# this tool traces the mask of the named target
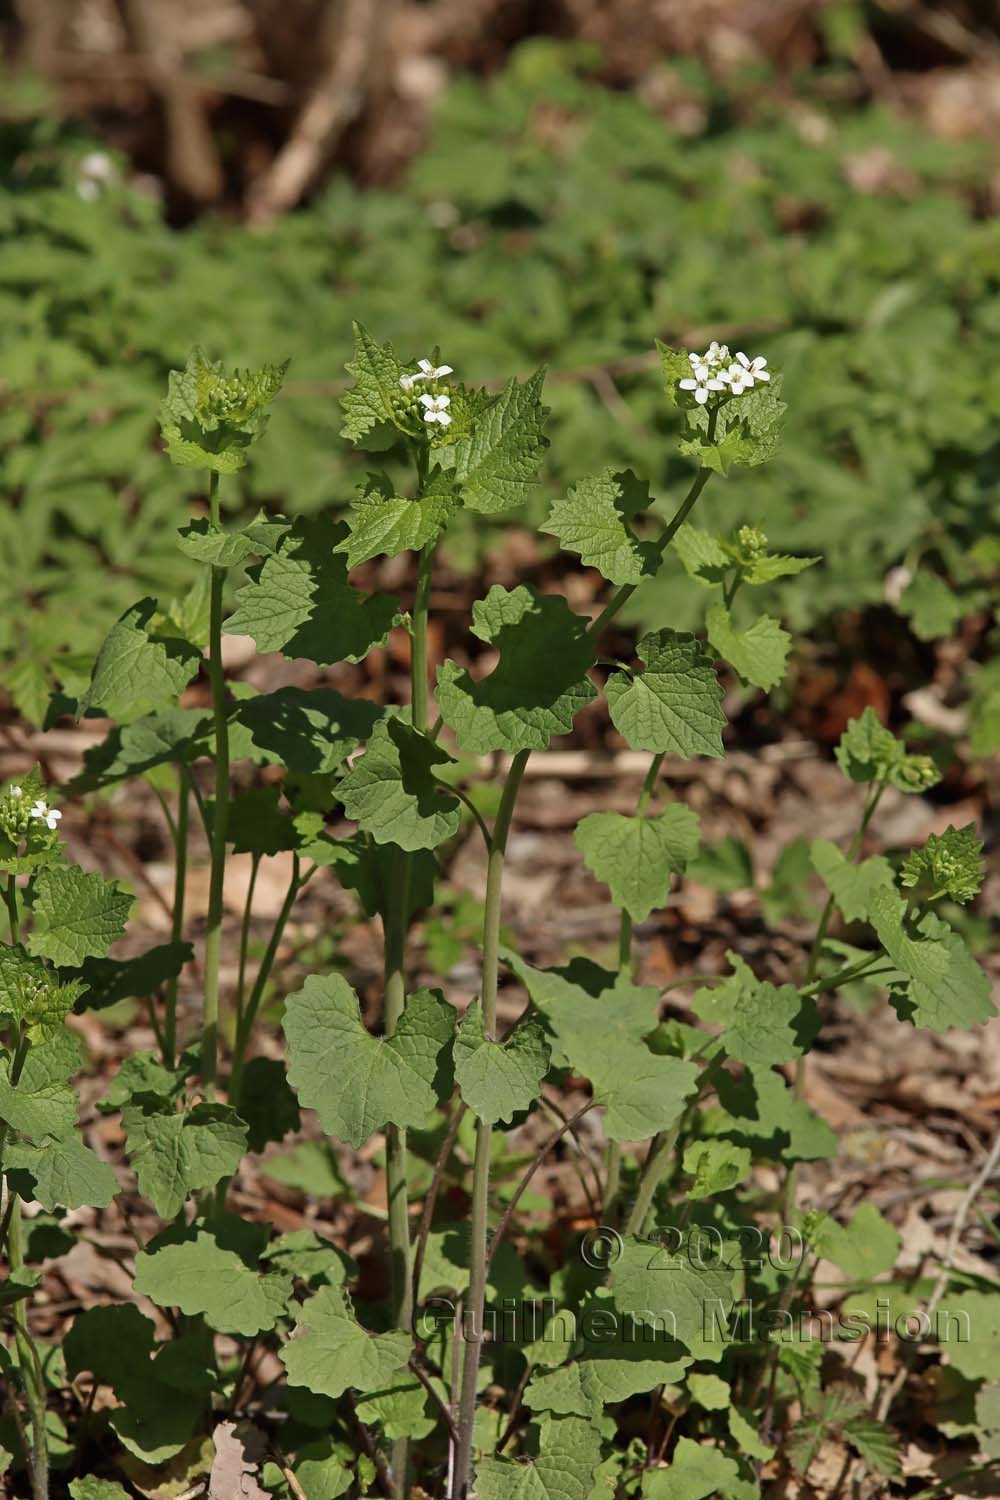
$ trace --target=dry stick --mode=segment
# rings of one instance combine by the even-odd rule
[[[472,1313],[472,1338],[466,1339],[460,1400],[459,1441],[455,1452],[449,1488],[452,1500],[465,1500],[469,1492],[475,1412],[489,1253],[487,1247],[492,1128],[477,1120],[477,1145],[474,1165],[471,1232],[472,1246],[468,1303]],[[494,826],[488,869],[482,948],[482,1011],[485,1037],[496,1041],[496,1007],[503,870],[507,838],[519,789],[531,752],[526,750],[513,756]],[[674,536],[689,515],[712,473],[703,466],[694,477],[687,495],[655,544],[654,553],[661,558]],[[635,591],[637,585],[627,584],[618,589],[612,599],[587,630],[594,640]],[[713,411],[708,418],[707,442],[714,442],[717,413]]]
[[[589,1212],[596,1222],[600,1222],[600,1208],[602,1193],[602,1186],[598,1170],[591,1153],[585,1146],[575,1127],[570,1130],[570,1138],[574,1153],[574,1170],[587,1201]],[[568,1118],[563,1110],[553,1101],[541,1095],[539,1099],[540,1106],[562,1124],[567,1124]],[[589,1166],[593,1175],[596,1195],[587,1181],[581,1163],[586,1162]]]
[[[457,1432],[451,1409],[433,1385],[429,1377],[420,1364],[415,1354],[409,1360],[408,1367],[431,1397],[441,1414],[449,1434],[450,1442],[457,1442]]]
[[[500,1454],[515,1431],[522,1404],[523,1396],[532,1373],[535,1367],[531,1362],[526,1360],[525,1368],[515,1389],[512,1399],[510,1416],[507,1425],[497,1442],[495,1452]]]

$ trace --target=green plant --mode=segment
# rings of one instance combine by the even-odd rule
[[[678,69],[664,70],[664,93],[681,93],[711,121],[700,134],[682,134],[640,97],[606,90],[581,51],[541,41],[522,46],[490,85],[456,81],[442,101],[429,146],[397,191],[363,191],[338,178],[308,207],[263,234],[211,220],[171,233],[153,201],[129,185],[126,162],[95,197],[80,198],[80,130],[43,118],[4,123],[0,137],[13,184],[0,216],[0,477],[12,502],[0,518],[0,644],[7,688],[21,713],[40,723],[54,685],[77,695],[105,630],[138,591],[167,600],[186,591],[188,579],[172,535],[184,477],[158,460],[150,421],[167,373],[194,343],[228,349],[240,364],[259,365],[279,346],[294,357],[295,380],[273,406],[272,441],[251,450],[247,466],[222,489],[230,517],[289,506],[301,517],[342,506],[365,472],[347,446],[333,444],[329,411],[354,314],[408,347],[431,347],[441,324],[453,329],[450,357],[473,382],[547,363],[554,369],[545,482],[563,491],[581,474],[635,467],[664,495],[684,483],[677,412],[658,399],[646,363],[655,336],[696,339],[695,328],[745,330],[795,382],[799,419],[772,465],[746,475],[742,520],[762,524],[777,551],[824,558],[808,575],[780,586],[781,609],[800,637],[809,630],[822,656],[835,655],[827,623],[843,611],[879,610],[894,576],[917,641],[947,637],[963,618],[974,661],[987,655],[983,602],[996,578],[994,451],[1000,396],[981,372],[990,366],[998,319],[997,223],[980,215],[994,170],[987,148],[943,141],[881,107],[852,108],[804,91],[781,107]],[[702,629],[704,596],[673,553],[630,603],[628,619],[644,628],[662,619],[665,593],[677,628]],[[450,563],[469,572],[498,538],[489,518],[472,527],[459,514],[442,544]],[[976,736],[984,750],[995,743],[986,672],[977,672]],[[704,526],[729,531],[728,505],[710,486],[700,505]],[[395,484],[406,479],[398,450],[383,459]],[[926,651],[910,667],[911,686],[924,680]],[[868,163],[881,164],[882,181],[864,185]],[[528,519],[545,519],[536,495]]]
[[[879,854],[860,860],[863,833],[886,787],[916,793],[939,774],[867,711],[847,729],[837,753],[845,778],[867,790],[849,851],[817,838],[808,854],[830,896],[798,979],[773,985],[733,952],[728,976],[696,974],[684,1021],[632,973],[632,927],[660,907],[699,849],[698,818],[680,802],[660,806],[667,757],[724,756],[720,666],[760,689],[781,680],[790,636],[749,603],[755,589],[809,568],[816,559],[772,552],[761,530],[734,522],[720,535],[697,525],[701,494],[773,459],[784,415],[779,376],[715,343],[701,356],[659,347],[663,391],[683,427],[680,451],[694,471],[669,521],[657,521],[648,484],[608,467],[554,501],[544,527],[608,582],[608,602],[587,620],[557,594],[495,586],[473,606],[469,639],[491,649],[491,670],[448,659],[429,682],[426,632],[437,549],[461,513],[502,519],[528,502],[545,453],[541,374],[491,393],[456,381],[437,353],[414,367],[358,325],[344,406],[346,437],[376,455],[393,443],[411,458],[408,485],[375,470],[342,517],[261,518],[231,530],[220,523],[217,476],[237,470],[262,431],[284,367],[228,375],[197,351],[171,379],[161,421],[170,458],[209,472],[209,513],[179,531],[181,554],[206,577],[206,605],[182,617],[146,598],[125,611],[103,645],[75,709],[117,719],[72,789],[82,793],[173,767],[179,800],[169,822],[182,869],[189,804],[205,827],[211,862],[201,1018],[179,1045],[175,982],[192,953],[176,914],[170,942],[127,960],[106,957],[130,918],[129,894],[68,861],[48,794],[34,772],[0,800],[0,853],[11,939],[0,950],[0,1012],[8,1032],[0,1080],[8,1278],[0,1287],[13,1338],[2,1358],[10,1382],[8,1460],[42,1500],[57,1469],[75,1500],[191,1488],[222,1472],[281,1496],[421,1493],[465,1497],[754,1497],[766,1465],[806,1474],[823,1437],[840,1442],[884,1483],[900,1472],[894,1437],[850,1381],[825,1371],[812,1272],[819,1258],[840,1268],[861,1301],[898,1259],[897,1232],[868,1205],[844,1225],[798,1207],[795,1164],[834,1154],[837,1138],[786,1079],[821,1034],[823,996],[864,981],[913,1026],[970,1028],[995,1014],[984,975],[939,907],[972,899],[983,875],[974,832],[951,829],[894,867]],[[617,733],[651,760],[635,813],[593,812],[576,830],[581,855],[621,912],[617,966],[586,957],[539,969],[500,938],[505,852],[527,763],[602,695]],[[61,1211],[111,1203],[118,1178],[80,1139],[73,1085],[80,1054],[66,1017],[130,996],[147,999],[160,1053],[128,1056],[99,1107],[120,1115],[129,1170],[163,1227],[134,1256],[133,1290],[163,1311],[168,1338],[132,1302],[92,1307],[76,1315],[53,1374],[53,1348],[32,1337],[27,1316],[42,1257],[73,1242]],[[352,1257],[311,1229],[276,1235],[236,1213],[227,1188],[245,1156],[298,1130],[303,1108],[341,1150],[383,1137],[388,1175],[385,1297],[362,1297]],[[373,1033],[343,972],[312,972],[284,1004],[285,1062],[253,1054],[255,1026],[287,920],[304,885],[331,874],[383,923],[385,963],[381,1032]],[[439,988],[411,987],[409,953],[414,915],[433,906],[438,853],[461,837],[486,844],[480,995],[460,1017]],[[385,706],[324,688],[226,692],[219,647],[225,570],[250,564],[225,628],[269,650],[324,666],[359,661],[401,627],[410,637],[410,702]],[[293,854],[290,887],[251,985],[244,920],[229,1059],[219,1056],[219,886],[228,851]],[[554,1259],[528,1188],[541,1162],[598,1109],[605,1139],[592,1230]],[[714,593],[707,638],[658,624],[627,659],[603,657],[610,620],[672,557]],[[975,1340],[948,1351],[982,1408],[983,1445],[992,1443],[990,1340],[1000,1320],[1000,1288],[955,1275],[945,1263],[935,1309],[976,1326]],[[408,550],[418,557],[412,608],[351,583],[356,564]],[[286,1161],[286,1180],[340,1184],[329,1149]],[[506,1132],[555,1114],[513,1176]],[[525,994],[522,1015],[501,1035],[496,1005],[504,974]],[[207,648],[211,711],[178,705]],[[260,1400],[253,1371],[258,1350],[277,1355],[284,1374]],[[567,1115],[556,1090],[569,1077],[586,1084],[586,1103]],[[233,795],[230,766],[243,760],[270,773]],[[447,1212],[444,1182],[468,1192],[468,1222]],[[502,780],[489,827],[477,786]],[[762,1164],[784,1179],[784,1202],[754,1176]],[[334,837],[328,815],[342,809],[357,831]],[[53,1219],[23,1221],[20,1204],[32,1199]],[[864,1309],[835,1335],[849,1346]],[[830,936],[838,911],[855,941]]]

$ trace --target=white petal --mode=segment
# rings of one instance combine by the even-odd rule
[[[21,787],[17,785],[10,787],[10,795],[14,797],[20,797],[22,791]]]
[[[725,380],[714,378],[706,381],[707,389],[711,391],[720,391],[725,389]]]
[[[450,406],[451,398],[446,394],[441,394],[436,398],[438,410],[442,410]]]
[[[440,377],[447,375],[454,372],[454,367],[443,365],[438,367],[434,372],[435,376]]]
[[[708,397],[708,391],[705,387],[701,387],[695,391],[695,399],[698,404],[703,404],[707,403]]]
[[[737,351],[736,359],[743,367],[747,369],[751,368],[751,363],[747,355],[741,351]]]
[[[695,379],[684,379],[678,382],[679,389],[693,391],[698,389],[699,381]]]
[[[767,382],[770,380],[771,376],[767,370],[762,369],[755,372],[755,378],[758,380]]]
[[[433,409],[434,407],[436,398],[426,392],[419,397],[420,403],[429,409]]]
[[[422,371],[425,376],[430,376],[435,373],[432,365],[429,359],[423,358],[418,361],[418,368]]]
[[[399,385],[403,390],[408,391],[412,389],[416,377],[411,375],[404,375],[399,378]]]
[[[440,412],[438,415],[438,420],[441,425],[444,426],[450,425],[452,420],[451,416],[445,412]]]

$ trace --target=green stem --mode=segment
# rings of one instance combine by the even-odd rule
[[[245,1059],[254,1024],[290,913],[298,893],[305,881],[300,876],[300,857],[294,853],[292,874],[285,897],[259,968],[245,1008],[241,1015],[235,1036],[228,1094],[230,1104],[238,1110],[240,1100]]]
[[[174,841],[175,861],[175,874],[171,930],[171,941],[177,945],[183,936],[190,796],[185,770],[178,768],[178,806],[176,822],[171,829]],[[178,976],[168,980],[166,993],[163,1032],[163,1058],[165,1066],[172,1069],[176,1060]]]
[[[260,866],[261,855],[255,853],[252,857],[251,871],[241,925],[236,1002],[236,1028],[237,1033],[241,1030],[245,993],[246,969],[247,962],[254,893]]]
[[[30,1464],[33,1500],[48,1500],[48,1461],[45,1390],[35,1351],[27,1328],[27,1299],[14,1303],[12,1315],[19,1364],[32,1431]],[[24,1268],[20,1200],[8,1183],[9,1202],[6,1215],[5,1234],[7,1261],[11,1275]],[[20,938],[20,925],[15,875],[11,874],[4,888],[4,899],[8,915],[11,945],[16,947]],[[21,1034],[15,1049],[10,1072],[10,1085],[17,1086],[29,1051],[28,1039]],[[0,1161],[6,1143],[7,1127],[4,1123],[0,1137]]]
[[[203,1023],[201,1068],[204,1091],[209,1098],[214,1097],[218,1071],[219,985],[229,787],[229,744],[224,675],[221,645],[224,589],[228,569],[213,564],[211,568],[209,662],[215,742],[215,797],[211,842],[210,884],[205,945]],[[212,471],[209,490],[210,518],[212,526],[220,525],[218,490],[219,475]]]
[[[492,1140],[492,1127],[480,1119],[477,1124],[471,1215],[471,1254],[470,1281],[465,1306],[465,1348],[459,1404],[458,1434],[453,1475],[453,1500],[466,1500],[470,1476],[477,1383],[482,1348],[487,1256],[489,1187]],[[482,992],[481,1000],[484,1035],[489,1042],[497,1039],[496,1021],[503,870],[508,836],[516,800],[530,752],[522,751],[515,756],[509,770],[493,830],[487,876],[483,939]]]
[[[630,1235],[642,1234],[652,1204],[655,1192],[672,1161],[680,1127],[679,1121],[674,1127],[653,1137],[641,1174],[636,1196],[626,1222],[626,1233]]]
[[[409,1208],[409,1181],[406,1131],[392,1124],[386,1127],[386,1169],[393,1314],[396,1327],[406,1332],[412,1331],[414,1296]],[[384,967],[384,1029],[387,1037],[392,1036],[403,1014],[406,1000],[406,947],[409,928],[412,856],[399,849],[394,859],[393,876],[384,911],[385,946]],[[428,666],[428,612],[436,541],[431,541],[421,550],[411,626],[411,721],[415,729],[426,733],[430,709]],[[409,1439],[398,1438],[392,1448],[392,1474],[400,1496],[409,1492]],[[423,444],[417,446],[418,491],[422,491],[426,481],[427,457]]]
[[[832,915],[836,905],[835,898],[831,893],[823,909],[807,962],[804,993],[819,993],[822,987],[812,988]],[[860,824],[847,850],[846,859],[852,863],[860,850],[865,833],[885,790],[886,781],[875,782],[867,799]],[[783,1214],[786,1222],[791,1222],[796,1206],[797,1172],[796,1164],[791,1163],[786,1173],[783,1195]],[[796,1099],[802,1099],[805,1093],[806,1071],[804,1056],[795,1060],[792,1079],[793,1094]],[[855,975],[846,973],[838,977],[838,984]]]
[[[603,1211],[605,1219],[611,1222],[615,1213],[620,1187],[621,1161],[621,1144],[617,1141],[610,1141],[607,1147]],[[620,972],[631,975],[633,925],[631,915],[622,909],[620,918],[618,963]],[[642,817],[646,811],[665,757],[665,753],[657,753],[651,760],[636,807],[636,817]]]
[[[458,1431],[450,1500],[468,1500],[478,1376],[482,1345],[487,1253],[489,1186],[492,1128],[478,1121],[471,1217],[471,1250],[470,1283],[465,1305],[466,1336],[457,1421]],[[503,867],[507,840],[516,798],[531,751],[521,751],[512,760],[494,827],[488,869],[482,952],[482,1012],[485,1037],[496,1040],[496,1004]],[[660,557],[695,505],[712,472],[702,467],[694,479],[687,494],[655,546]],[[590,626],[588,633],[594,640],[634,592],[635,585],[624,585]],[[709,439],[714,435],[715,413],[710,416]]]

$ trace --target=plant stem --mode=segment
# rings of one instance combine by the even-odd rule
[[[415,1288],[413,1279],[409,1209],[409,1182],[406,1131],[390,1123],[386,1129],[386,1168],[393,1313],[397,1328],[412,1333]],[[384,965],[384,1031],[391,1038],[404,1012],[406,996],[406,947],[409,928],[412,857],[408,852],[397,850],[384,915],[385,948]],[[415,729],[425,733],[429,719],[428,630],[429,599],[436,541],[431,541],[421,550],[411,626],[411,721]],[[392,1446],[392,1472],[399,1494],[406,1495],[409,1489],[409,1439],[398,1438]],[[427,456],[423,445],[417,445],[418,493],[426,482]]]
[[[603,1209],[605,1219],[609,1220],[613,1218],[620,1189],[621,1147],[618,1141],[609,1141],[607,1152]],[[631,975],[632,969],[632,945],[633,929],[632,918],[626,910],[622,910],[620,916],[619,947],[619,971]],[[639,818],[644,815],[665,757],[665,753],[659,753],[653,756],[644,781],[637,804],[635,816]]]
[[[641,1235],[650,1210],[656,1189],[660,1183],[672,1159],[679,1133],[679,1124],[666,1131],[660,1132],[652,1139],[641,1174],[637,1192],[625,1226],[625,1232],[630,1235]]]
[[[831,893],[822,911],[816,934],[808,956],[804,993],[819,993],[823,987],[813,985],[831,918],[836,904],[835,898]],[[874,784],[867,798],[860,824],[847,850],[846,859],[852,863],[860,850],[866,830],[878,806],[886,785],[883,779]],[[790,1222],[796,1207],[797,1172],[796,1163],[788,1165],[783,1192],[783,1214],[786,1222]],[[804,1098],[806,1078],[805,1057],[795,1059],[792,1081],[793,1093],[796,1099]],[[856,976],[848,971],[837,978],[839,983]]]
[[[175,854],[175,874],[171,929],[171,943],[180,943],[183,935],[190,795],[188,783],[184,770],[178,768],[178,806],[176,822],[172,828]],[[178,976],[168,980],[166,993],[163,1032],[163,1059],[166,1067],[171,1069],[175,1066],[177,1031],[176,1020],[178,989]]]
[[[229,786],[229,745],[224,673],[221,650],[223,594],[228,569],[211,565],[209,660],[215,743],[215,797],[211,843],[210,883],[205,946],[203,1023],[201,1068],[204,1091],[209,1098],[214,1097],[218,1071],[219,983]],[[220,524],[218,491],[219,475],[213,471],[210,477],[209,492],[210,520],[213,527]]]
[[[482,1347],[488,1224],[487,1218],[492,1130],[480,1121],[478,1125],[473,1184],[470,1284],[466,1301],[466,1321],[471,1320],[471,1337],[467,1337],[462,1374],[458,1424],[459,1439],[452,1471],[451,1500],[468,1500],[478,1373]],[[503,867],[508,833],[516,798],[531,751],[520,751],[512,761],[494,827],[488,870],[482,953],[483,968],[482,1009],[484,1032],[488,1040],[496,1040],[496,998]],[[704,467],[695,476],[686,496],[656,543],[656,552],[661,557],[696,503],[712,473]],[[627,584],[618,590],[608,605],[589,626],[588,633],[595,640],[636,589]],[[714,436],[715,412],[709,416],[709,440]]]
[[[242,1023],[245,992],[246,970],[254,894],[260,866],[261,855],[254,853],[252,857],[251,869],[241,926],[236,1003],[236,1028],[239,1033]]]
[[[465,1500],[469,1486],[478,1373],[482,1346],[487,1259],[488,1209],[492,1127],[481,1120],[477,1122],[471,1217],[471,1262],[465,1321],[465,1348],[459,1406],[458,1433],[453,1479],[452,1500]],[[481,1000],[484,1035],[488,1041],[496,1041],[496,1025],[502,885],[506,846],[515,803],[530,753],[522,750],[515,756],[509,770],[493,830],[488,867],[484,915],[482,993]]]
[[[29,1460],[33,1500],[48,1500],[48,1460],[45,1391],[33,1345],[27,1327],[27,1299],[15,1303],[12,1310],[15,1340],[26,1401],[30,1417],[32,1437]],[[20,1200],[8,1183],[9,1201],[5,1218],[5,1233],[7,1260],[10,1274],[14,1274],[23,1268],[22,1227]],[[10,874],[4,888],[4,899],[8,915],[11,945],[16,946],[20,939],[20,925],[15,875]],[[11,1063],[9,1080],[12,1087],[17,1087],[30,1047],[26,1036],[20,1035]],[[7,1128],[5,1123],[0,1132],[0,1158],[6,1143]]]
[[[293,854],[293,869],[285,897],[259,968],[245,1008],[241,1015],[234,1042],[233,1055],[228,1094],[230,1104],[238,1110],[240,1101],[245,1058],[254,1023],[294,901],[305,880],[301,878],[300,856]]]

